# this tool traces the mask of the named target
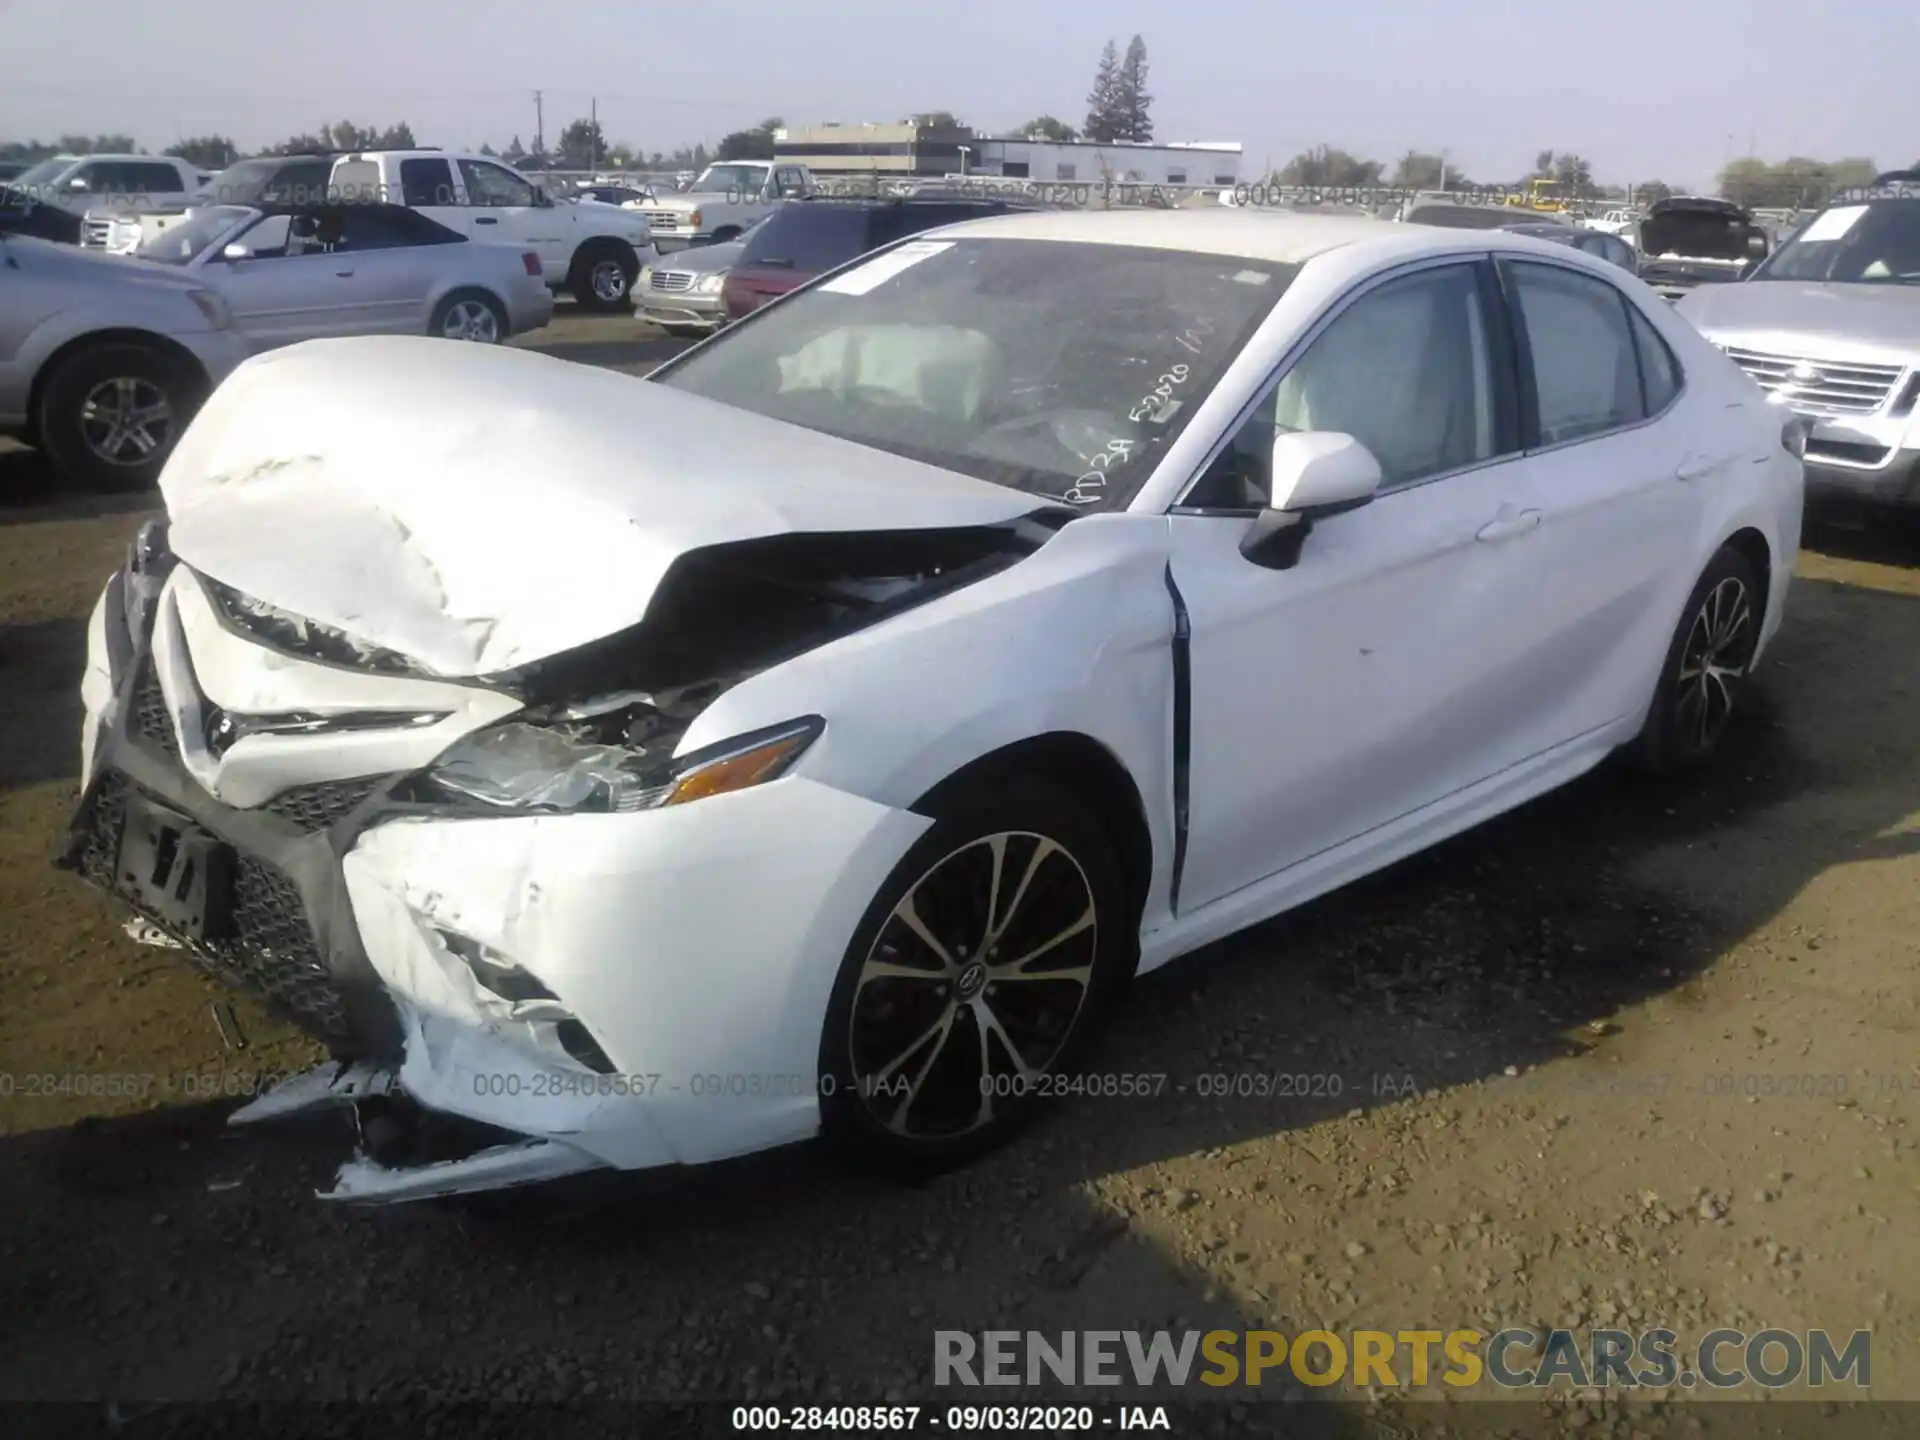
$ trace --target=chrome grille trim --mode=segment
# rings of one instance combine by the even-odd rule
[[[692,288],[696,277],[692,272],[654,270],[651,275],[650,288],[653,292],[670,293],[684,292]]]
[[[1905,370],[1900,366],[1824,360],[1816,357],[1761,351],[1729,345],[1721,348],[1766,391],[1782,394],[1794,408],[1829,414],[1870,414],[1885,405]],[[1794,372],[1803,367],[1813,372],[1811,376],[1796,378]]]

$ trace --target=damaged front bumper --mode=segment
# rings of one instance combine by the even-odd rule
[[[795,775],[673,809],[632,813],[458,817],[395,798],[396,789],[454,739],[514,711],[518,702],[482,684],[369,674],[275,650],[227,625],[183,566],[158,583],[123,572],[94,610],[84,692],[84,790],[61,862],[159,926],[198,967],[248,990],[325,1042],[335,1059],[321,1070],[234,1113],[234,1123],[257,1123],[323,1104],[401,1101],[428,1116],[469,1125],[475,1138],[464,1152],[395,1165],[365,1154],[343,1168],[331,1199],[399,1200],[543,1180],[583,1170],[707,1162],[806,1138],[818,1131],[818,1047],[830,987],[867,902],[928,821]],[[222,752],[209,734],[219,713],[351,710],[416,719],[416,724],[244,739]]]

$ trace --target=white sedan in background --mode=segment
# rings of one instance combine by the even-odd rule
[[[211,399],[164,472],[168,521],[145,532],[95,610],[85,684],[84,790],[64,862],[328,1041],[338,1062],[238,1113],[251,1120],[334,1099],[384,1111],[331,1195],[390,1200],[533,1181],[577,1171],[711,1161],[817,1134],[914,1164],[968,1155],[1017,1129],[1066,1073],[1127,980],[1560,786],[1623,748],[1661,772],[1713,756],[1781,619],[1800,538],[1801,429],[1637,278],[1571,248],[1507,234],[1217,210],[1007,215],[928,233],[859,259],[639,380],[522,351],[392,340],[318,342],[250,361]]]
[[[474,241],[411,209],[388,204],[343,203],[281,206],[210,205],[140,243],[131,261],[177,267],[223,297],[232,311],[234,327],[255,351],[307,339],[381,334],[420,335],[495,343],[548,324],[555,308],[536,253],[512,246]]]

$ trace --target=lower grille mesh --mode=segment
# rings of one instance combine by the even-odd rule
[[[136,733],[170,758],[179,757],[178,739],[162,693],[152,659],[149,655],[142,658],[133,693],[133,725]]]
[[[325,1041],[346,1041],[350,1036],[343,999],[315,944],[297,888],[284,873],[252,856],[240,852],[234,871],[232,938],[185,944],[185,953],[201,968],[222,981],[254,992],[295,1023]],[[114,890],[117,849],[131,785],[121,774],[110,772],[102,776],[81,821],[87,839],[77,867],[88,882],[110,891],[152,923],[158,920]]]
[[[263,809],[310,832],[326,829],[358,807],[379,787],[381,777],[373,777],[300,786],[283,792],[267,802]]]

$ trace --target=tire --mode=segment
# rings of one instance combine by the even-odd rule
[[[570,292],[582,309],[597,313],[611,313],[630,305],[632,287],[639,270],[638,258],[631,248],[617,241],[599,240],[587,242],[576,255],[569,283]]]
[[[909,1175],[944,1168],[996,1147],[1025,1126],[1051,1098],[1039,1088],[1075,1071],[1138,957],[1120,869],[1102,829],[1072,794],[1043,781],[1014,781],[939,818],[882,885],[843,958],[823,1023],[819,1062],[823,1135],[838,1149]],[[1025,953],[995,962],[1010,967],[1024,961],[1061,979],[1017,981],[993,975],[986,925],[996,917],[1008,948],[1026,947]],[[949,967],[902,917],[904,906],[947,948]],[[1021,1086],[1005,1051],[1009,1038],[1020,1045],[1031,1081]],[[1002,880],[997,917],[988,915],[997,844]],[[999,1031],[988,1049],[980,1017],[985,1007]],[[969,930],[978,960],[959,954]],[[869,964],[889,964],[892,975],[870,975]],[[1040,955],[1035,952],[1047,936],[1065,936]],[[1040,862],[1024,890],[1019,882],[1037,856]],[[898,972],[925,969],[925,980]]]
[[[1736,711],[1752,665],[1762,620],[1760,579],[1751,560],[1732,547],[1723,547],[1712,559],[1688,598],[1663,663],[1657,687],[1642,732],[1628,748],[1628,758],[1644,770],[1661,775],[1676,774],[1702,766],[1714,757]]]
[[[465,289],[450,293],[437,304],[430,318],[427,332],[429,336],[487,344],[502,344],[510,337],[510,323],[504,307],[489,293],[476,289]]]
[[[667,337],[678,339],[698,339],[709,333],[704,327],[684,325],[663,325],[658,326]]]
[[[170,451],[206,395],[206,382],[192,365],[154,347],[124,342],[106,342],[84,348],[60,360],[44,386],[35,423],[41,446],[61,471],[88,488],[101,491],[135,491],[153,487]],[[131,429],[115,419],[116,413],[146,417]]]

